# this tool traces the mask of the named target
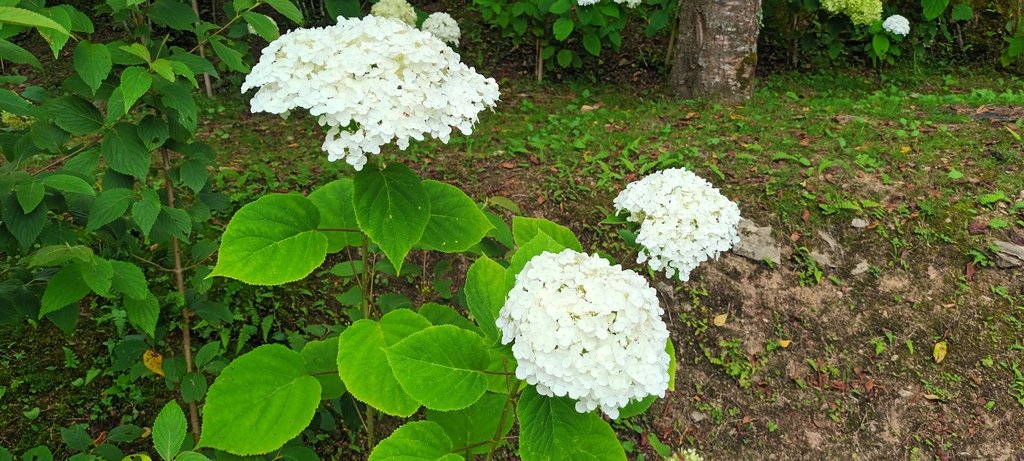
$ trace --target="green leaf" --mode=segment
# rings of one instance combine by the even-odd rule
[[[65,35],[70,35],[70,32],[63,26],[51,19],[38,13],[25,9],[12,7],[0,6],[0,24],[11,24],[52,30]]]
[[[180,387],[182,398],[186,403],[195,402],[200,402],[205,395],[208,389],[208,383],[206,377],[200,372],[193,372],[185,374],[181,382]]]
[[[41,301],[41,308],[39,314],[39,319],[51,312],[55,312],[71,304],[79,301],[92,291],[84,280],[80,271],[80,265],[72,264],[62,267],[47,283]]]
[[[545,252],[558,253],[566,249],[564,245],[554,240],[545,233],[538,233],[531,241],[526,244],[521,246],[513,256],[509,266],[506,272],[506,288],[510,289],[514,286],[516,277],[530,259]]]
[[[73,57],[73,61],[75,70],[81,78],[92,91],[94,95],[112,70],[112,61],[111,54],[108,48],[101,44],[94,44],[84,39],[76,46]]]
[[[430,216],[430,203],[420,180],[409,168],[400,163],[395,162],[388,165],[385,170],[380,170],[374,165],[368,165],[355,175],[354,188],[355,215],[360,227],[374,243],[378,245],[399,273],[405,257],[413,246],[422,237]]]
[[[501,265],[486,257],[481,257],[470,266],[466,276],[466,282],[463,289],[468,309],[486,336],[496,343],[502,336],[495,323],[508,292],[506,285],[506,271]]]
[[[334,18],[341,16],[348,18],[360,17],[362,14],[359,0],[325,0],[326,9],[327,9],[329,17]]]
[[[973,10],[969,4],[964,3],[960,3],[955,5],[951,13],[951,19],[955,21],[966,21],[971,19],[975,16]]]
[[[176,81],[173,65],[168,59],[160,58],[150,63],[150,69],[158,75],[168,82],[172,82]]]
[[[132,217],[141,230],[144,237],[148,240],[150,232],[158,218],[162,206],[156,191],[149,189],[141,189],[142,200],[135,202],[132,206]]]
[[[922,0],[921,2],[923,9],[924,18],[930,21],[935,19],[942,15],[948,6],[949,0]]]
[[[465,408],[479,400],[486,390],[487,382],[484,372],[488,364],[487,348],[479,335],[452,325],[434,326],[412,334],[386,349],[387,359],[404,391],[428,408],[445,411]]]
[[[74,135],[85,135],[93,133],[103,127],[103,123],[104,117],[96,107],[91,103],[81,98],[74,96],[67,96],[59,99],[53,102],[53,107],[55,115],[54,120],[56,125]]]
[[[127,262],[115,260],[110,260],[114,271],[112,279],[112,289],[125,295],[125,296],[139,300],[145,299],[151,295],[145,275],[137,265]]]
[[[566,49],[561,49],[556,56],[556,60],[558,64],[562,67],[567,67],[571,64],[573,56],[573,51]]]
[[[249,284],[262,285],[277,285],[305,278],[326,260],[327,237],[317,230],[320,220],[319,212],[314,204],[299,194],[274,194],[265,196],[241,208],[232,218],[224,232],[216,266],[210,276],[226,276]]]
[[[169,137],[169,128],[167,122],[162,118],[148,114],[137,124],[137,134],[148,150],[152,150],[163,145]]]
[[[584,34],[583,44],[586,51],[594,56],[600,56],[602,46],[601,45],[601,41],[599,37],[596,33],[590,32]]]
[[[53,21],[61,26],[66,31],[61,31],[48,28],[39,28],[38,31],[47,43],[53,53],[55,59],[59,58],[60,52],[71,36],[67,29],[71,29],[72,25],[72,21],[70,16],[66,10],[58,8],[50,8],[44,11]]]
[[[278,12],[290,20],[299,25],[303,25],[303,16],[300,10],[289,0],[265,0],[265,2]]]
[[[132,190],[117,188],[102,191],[93,202],[90,207],[86,231],[91,232],[123,216],[127,210],[131,202],[133,195]]]
[[[267,453],[277,449],[298,435],[310,423],[320,402],[321,389],[316,379],[308,375],[301,355],[281,345],[265,345],[237,358],[224,369],[209,389],[203,413],[201,436],[198,446],[218,449],[241,456]]]
[[[429,199],[430,209],[430,218],[418,245],[428,249],[451,253],[466,251],[481,241],[488,231],[494,227],[472,199],[456,187],[438,181],[426,180],[421,183]]]
[[[532,385],[523,390],[518,403],[517,414],[520,430],[520,440],[519,455],[523,461],[549,461],[569,459],[577,460],[612,461],[626,460],[625,453],[610,425],[594,412],[580,413],[575,410],[575,401],[567,397],[553,398],[540,395]]]
[[[124,296],[123,305],[127,314],[128,320],[134,327],[151,337],[155,337],[155,329],[158,323],[160,308],[159,302],[155,295],[150,293],[143,297],[139,298]]]
[[[79,261],[83,262],[92,260],[94,257],[92,250],[84,245],[52,245],[43,247],[38,250],[23,261],[30,267],[46,267],[59,266],[69,261]]]
[[[15,64],[26,64],[38,69],[42,68],[41,64],[35,56],[30,52],[19,46],[4,39],[0,39],[0,58]]]
[[[127,123],[120,123],[105,134],[101,143],[100,150],[108,166],[116,172],[132,176],[141,180],[146,178],[152,161],[150,152],[140,140],[134,127]]]
[[[120,45],[117,49],[127,55],[134,56],[140,60],[128,59],[130,60],[124,60],[125,56],[121,57],[124,62],[120,61],[115,61],[119,64],[139,64],[143,62],[147,63],[151,61],[152,59],[151,53],[147,47],[140,43],[132,43],[128,45]],[[119,44],[124,42],[115,42]]]
[[[33,179],[19,184],[15,189],[15,194],[20,205],[25,214],[31,213],[42,201],[45,195],[45,186],[39,181]]]
[[[885,56],[886,52],[889,50],[890,44],[888,37],[884,33],[880,33],[874,35],[872,42],[872,46],[874,51],[877,56],[881,57]]]
[[[184,413],[176,401],[172,400],[165,405],[158,415],[153,425],[152,434],[154,446],[158,454],[166,461],[172,461],[179,452],[187,434],[187,424]]]
[[[248,65],[243,60],[242,54],[237,50],[224,43],[224,38],[220,36],[213,36],[209,42],[212,46],[215,52],[225,65],[232,70],[245,74],[249,73],[250,69]]]
[[[209,461],[211,460],[202,454],[190,451],[179,452],[174,461]],[[290,461],[290,458],[282,457],[281,459]]]
[[[454,447],[462,447],[490,439],[497,433],[498,426],[508,398],[506,395],[492,393],[488,392],[483,395],[481,399],[469,407],[461,410],[443,412],[429,409],[425,412],[427,420],[439,424],[452,441]],[[514,418],[512,408],[509,408],[502,424],[501,436],[506,435],[512,428]],[[466,450],[471,454],[482,454],[489,452],[490,446],[486,444]]]
[[[198,17],[192,9],[190,5],[174,0],[157,0],[150,8],[147,15],[154,23],[166,26],[176,30],[188,31],[193,30],[195,23],[199,21]]]
[[[35,207],[31,213],[25,214],[15,195],[11,193],[4,202],[3,207],[3,223],[19,243],[23,249],[28,249],[39,235],[43,228],[46,222],[47,210],[45,203]]]
[[[243,13],[243,17],[248,24],[256,33],[258,35],[268,42],[271,42],[277,39],[280,35],[277,24],[267,16],[256,12],[251,11]]]
[[[348,178],[343,178],[324,185],[311,192],[307,198],[316,206],[320,213],[320,229],[343,229],[358,230],[359,226],[355,214],[353,201],[354,187],[352,179]],[[332,231],[324,232],[328,240],[328,253],[335,253],[347,247],[358,247],[362,244],[363,234],[358,232],[345,232]]]
[[[137,100],[149,90],[153,83],[151,75],[148,70],[142,67],[133,66],[126,68],[122,73],[120,87],[123,96],[124,108],[125,113],[129,112],[131,108]]]
[[[465,459],[461,456],[450,452],[455,448],[442,427],[434,422],[426,421],[418,421],[405,424],[394,431],[390,436],[383,440],[374,448],[367,461],[459,461]]]
[[[63,192],[93,196],[97,194],[91,185],[79,177],[70,174],[56,173],[40,178],[41,183],[45,186]]]
[[[86,261],[78,262],[83,279],[93,292],[102,296],[106,297],[110,295],[110,290],[112,285],[113,267],[110,261],[100,257],[94,257]]]
[[[479,334],[479,328],[453,308],[449,306],[435,303],[425,303],[418,308],[417,312],[429,320],[434,326],[445,325],[452,325]]]
[[[322,341],[316,340],[307,342],[300,353],[305,361],[307,373],[316,378],[321,385],[321,400],[328,400],[340,397],[345,393],[346,389],[337,370],[338,345],[339,341],[338,337],[333,337]]]
[[[546,234],[555,241],[567,248],[582,252],[582,246],[577,238],[571,230],[563,226],[543,218],[534,218],[514,216],[512,223],[513,238],[517,246],[523,246],[531,241],[540,233]]]
[[[408,417],[415,413],[420,406],[420,402],[412,398],[402,389],[388,360],[385,349],[414,333],[432,326],[427,319],[407,309],[398,309],[385,314],[378,322],[366,319],[360,320],[351,325],[340,335],[337,362],[339,373],[350,395],[392,416]]]
[[[209,175],[207,168],[207,162],[199,158],[191,158],[182,162],[179,170],[180,174],[181,183],[196,193],[199,193],[206,185]]]
[[[565,41],[574,29],[574,21],[569,18],[560,18],[554,22],[552,29],[555,39],[559,41]]]
[[[550,7],[549,12],[555,15],[559,15],[567,12],[571,9],[573,1],[569,0],[556,0]]]

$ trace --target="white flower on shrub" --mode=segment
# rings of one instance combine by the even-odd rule
[[[689,448],[684,450],[681,450],[674,454],[671,461],[705,461],[703,457],[693,448]]]
[[[643,0],[613,0],[619,4],[625,4],[628,8],[633,8],[641,4]],[[588,6],[596,4],[602,0],[577,0],[578,5],[583,6]]]
[[[904,37],[910,33],[910,23],[908,19],[900,15],[892,15],[885,20],[882,25],[883,29],[895,35]]]
[[[437,12],[428,16],[421,25],[421,30],[430,33],[447,44],[457,45],[459,41],[461,33],[458,23],[447,13],[441,12]]]
[[[599,408],[610,417],[617,418],[620,409],[630,401],[653,395],[664,396],[668,383],[669,356],[665,349],[669,333],[661,317],[662,312],[655,291],[643,277],[597,256],[565,250],[557,254],[546,252],[531,259],[518,275],[496,322],[502,333],[502,344],[513,342],[512,351],[517,361],[516,377],[536,386],[538,393],[549,396],[567,396],[577,401],[576,410],[582,413]]]
[[[657,172],[630,184],[613,201],[617,212],[624,210],[628,212],[627,221],[640,223],[636,242],[643,247],[637,258],[638,263],[646,262],[655,271],[663,270],[670,279],[676,275],[683,281],[688,280],[690,272],[706,259],[718,257],[721,252],[727,251],[739,241],[738,228],[740,213],[738,206],[722,195],[712,184],[683,168],[675,168]]]
[[[259,88],[251,102],[252,110],[285,115],[290,109],[303,108],[319,118],[320,125],[327,127],[327,135],[322,147],[328,154],[329,160],[343,159],[358,170],[366,163],[368,154],[379,154],[382,145],[394,142],[404,151],[411,139],[422,140],[428,135],[447,143],[454,127],[466,134],[470,134],[481,110],[494,106],[499,97],[498,86],[493,79],[484,77],[462,63],[458,55],[437,38],[393,19],[368,16],[361,19],[340,18],[337,25],[321,28],[295,30],[283,35],[268,46],[242,86],[242,91]]]
[[[417,17],[414,7],[405,0],[380,0],[371,7],[371,15],[379,17],[397,19],[415,28]]]

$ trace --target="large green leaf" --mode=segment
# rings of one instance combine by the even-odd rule
[[[506,288],[511,289],[514,285],[516,277],[529,260],[545,252],[556,253],[560,252],[566,249],[564,245],[556,241],[545,233],[541,232],[528,242],[520,247],[513,256],[506,273]]]
[[[54,101],[52,106],[54,111],[54,121],[56,125],[74,135],[86,135],[100,129],[103,125],[103,116],[93,104],[81,98],[74,96],[67,96]]]
[[[166,461],[172,461],[180,450],[187,434],[187,423],[183,411],[176,401],[171,400],[161,410],[153,424],[152,433],[154,446],[158,454]]]
[[[362,14],[359,0],[325,0],[324,2],[329,15],[332,18],[336,18],[340,16],[347,18],[360,17]]]
[[[451,411],[426,410],[427,421],[432,421],[441,425],[453,443],[454,447],[462,447],[488,440],[495,436],[509,396],[501,394],[485,393],[480,400],[469,407],[461,410]],[[501,437],[505,435],[512,429],[514,417],[513,408],[509,408],[502,424]],[[479,454],[486,453],[490,450],[490,445],[480,445],[459,453]]]
[[[41,301],[40,318],[49,313],[58,311],[62,308],[78,301],[85,297],[91,291],[82,276],[79,264],[69,264],[58,271],[47,283]]]
[[[445,411],[465,408],[479,400],[487,389],[487,380],[484,372],[489,364],[486,346],[478,334],[452,325],[442,325],[428,328],[410,335],[387,349],[387,359],[404,391],[428,408]]]
[[[268,16],[251,11],[243,13],[243,17],[248,24],[252,29],[258,35],[268,42],[272,42],[278,38],[280,34],[277,24]]]
[[[942,15],[948,6],[950,0],[920,0],[923,8],[923,14],[925,18],[930,21],[935,19]]]
[[[307,372],[318,380],[321,386],[321,400],[328,400],[340,397],[345,393],[346,388],[337,371],[338,337],[333,337],[322,341],[316,340],[307,342],[300,353],[305,361]]]
[[[93,292],[105,297],[109,297],[112,284],[113,271],[113,267],[110,261],[97,256],[84,261],[78,262],[83,279]]]
[[[97,195],[92,186],[84,180],[76,176],[62,173],[50,174],[52,175],[42,176],[40,179],[45,186],[64,192],[93,196]]]
[[[216,266],[210,276],[225,276],[256,285],[276,285],[294,281],[305,277],[324,262],[327,252],[327,237],[317,230],[320,222],[320,215],[315,205],[306,198],[297,194],[275,194],[265,196],[241,208],[232,218],[224,232]]]
[[[296,436],[310,423],[320,402],[321,389],[317,380],[306,372],[305,363],[300,354],[280,345],[264,345],[236,359],[223,370],[209,389],[203,413],[201,437],[198,446],[214,448],[238,455],[263,454],[277,449]]]
[[[552,27],[553,34],[556,40],[563,41],[571,34],[574,29],[574,22],[572,19],[563,17],[555,21]]]
[[[41,203],[45,195],[45,186],[39,181],[31,179],[18,185],[15,189],[15,194],[24,214],[29,214]]]
[[[395,430],[390,436],[383,440],[374,448],[367,461],[459,461],[465,458],[450,452],[455,448],[442,427],[434,422],[426,421],[416,421],[404,425]]]
[[[119,123],[104,135],[100,148],[107,165],[116,172],[132,176],[140,180],[145,178],[148,174],[152,159],[149,151],[138,136],[136,128],[128,123]]]
[[[131,202],[133,195],[133,191],[129,189],[114,188],[102,191],[96,198],[90,206],[88,219],[86,230],[91,232],[123,216]]]
[[[358,230],[359,226],[355,215],[353,199],[354,187],[352,179],[344,178],[333,181],[314,190],[307,197],[316,206],[320,213],[320,228],[335,230],[324,232],[328,239],[328,253],[334,253],[350,246],[358,247],[362,243],[363,234],[359,232],[349,232],[341,230]]]
[[[43,228],[46,222],[47,209],[45,202],[35,207],[31,212],[26,214],[15,195],[11,194],[4,200],[2,218],[3,216],[3,223],[19,243],[22,248],[27,250],[39,235]]]
[[[887,36],[883,33],[879,33],[874,35],[872,42],[873,50],[878,57],[884,57],[890,46],[890,42]]]
[[[147,292],[147,296],[140,298],[136,298],[125,296],[123,302],[125,310],[127,314],[128,320],[134,327],[152,337],[155,337],[155,329],[157,325],[160,311],[160,307],[159,302],[155,295]]]
[[[420,180],[409,168],[399,163],[392,163],[382,170],[371,164],[356,174],[354,184],[355,215],[360,227],[374,243],[378,245],[395,267],[397,273],[401,273],[401,266],[405,257],[413,246],[422,237],[430,216],[430,203]]]
[[[91,90],[94,95],[112,69],[112,59],[109,49],[105,46],[101,44],[94,44],[84,39],[76,46],[73,57],[73,61],[75,70],[81,78]]]
[[[533,386],[528,386],[521,395],[517,407],[517,415],[520,430],[519,455],[523,461],[589,460],[598,461],[625,461],[626,457],[623,449],[610,425],[594,412],[580,413],[575,410],[575,401],[567,397],[553,398],[538,394]]]
[[[301,12],[291,0],[264,0],[268,4],[279,13],[299,25],[303,25],[303,16]]]
[[[408,395],[401,387],[389,362],[385,349],[414,333],[432,326],[427,319],[407,309],[397,309],[383,316],[379,322],[367,319],[359,320],[345,330],[340,336],[337,363],[340,375],[349,393],[356,398],[388,414],[403,417],[411,416],[420,406],[420,402]]]
[[[244,62],[242,53],[230,46],[230,43],[225,43],[226,39],[218,35],[211,38],[210,43],[215,53],[227,67],[235,71],[245,74],[250,71],[249,65]]]
[[[582,246],[573,232],[566,227],[542,218],[534,218],[513,216],[512,229],[514,240],[517,246],[524,246],[536,237],[538,233],[544,233],[566,248],[572,249],[576,251],[582,252]]]
[[[146,299],[150,294],[146,277],[142,271],[137,265],[127,262],[115,260],[110,260],[111,264],[113,268],[112,289],[123,294],[128,297],[138,300]]]
[[[481,257],[470,266],[466,276],[466,282],[463,288],[465,294],[467,306],[482,331],[493,341],[498,341],[502,336],[495,323],[501,309],[504,304],[508,291],[506,284],[506,271],[501,265],[486,257]]]
[[[450,253],[466,251],[481,241],[488,231],[494,227],[472,199],[456,187],[438,181],[429,180],[421,182],[427,194],[430,207],[429,220],[419,243],[424,248]]]
[[[67,35],[71,35],[67,29],[51,19],[38,13],[24,9],[4,6],[0,6],[0,24],[11,24],[38,28],[49,29]]]
[[[132,206],[132,217],[141,230],[144,237],[148,240],[149,234],[157,220],[161,210],[162,205],[156,192],[151,189],[141,189],[142,200],[135,202]]]
[[[160,25],[164,25],[176,30],[192,30],[199,18],[189,4],[175,0],[157,0],[150,8],[147,17],[153,20],[153,22]]]
[[[17,64],[27,64],[37,69],[41,69],[41,64],[33,54],[20,46],[13,43],[7,40],[0,39],[0,59],[2,59]]]

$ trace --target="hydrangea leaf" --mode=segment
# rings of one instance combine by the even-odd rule
[[[441,426],[436,423],[428,421],[418,421],[405,424],[397,429],[388,437],[380,442],[370,454],[368,461],[459,461],[465,459],[461,456],[450,452],[456,448]]]
[[[317,207],[305,197],[297,194],[275,194],[265,196],[241,208],[232,218],[224,232],[216,266],[210,276],[226,276],[249,284],[262,285],[276,285],[298,280],[308,275],[323,263],[326,257],[328,241],[326,236],[317,230],[320,222],[320,216]]]
[[[470,197],[456,187],[438,181],[428,180],[421,183],[429,198],[430,208],[430,217],[419,245],[427,249],[450,253],[466,251],[481,241],[493,225]]]
[[[627,459],[623,449],[610,425],[594,412],[580,413],[575,410],[575,402],[567,397],[552,398],[538,394],[534,386],[529,386],[523,392],[517,405],[517,414],[520,430],[520,440],[519,455],[523,461],[552,461],[565,459],[603,461],[623,461]]]
[[[539,232],[527,243],[521,246],[513,256],[509,266],[506,272],[505,282],[506,288],[506,293],[514,286],[516,277],[530,259],[545,252],[556,253],[566,249],[564,245],[558,242],[544,232]]]
[[[387,359],[404,391],[430,409],[447,411],[465,408],[479,400],[487,389],[487,380],[483,371],[487,370],[488,358],[486,346],[479,335],[452,325],[442,325],[428,328],[412,334],[386,349]]]
[[[358,230],[358,223],[355,215],[353,202],[354,188],[352,179],[348,178],[333,181],[318,188],[309,194],[307,198],[318,208],[321,217],[320,228],[325,229],[347,229]],[[363,238],[362,233],[354,232],[325,231],[328,241],[327,253],[335,253],[347,247],[361,245]]]
[[[500,264],[486,257],[481,257],[470,266],[466,276],[466,282],[463,289],[469,310],[485,335],[492,340],[497,342],[502,336],[495,323],[508,291],[505,281],[506,271]]]
[[[572,231],[565,227],[543,218],[533,218],[514,216],[512,224],[513,237],[517,246],[523,246],[528,243],[540,233],[546,234],[554,240],[567,248],[582,252],[582,246],[577,238]]]
[[[348,327],[339,337],[337,361],[339,373],[349,393],[356,398],[388,414],[403,417],[411,416],[420,406],[420,402],[410,396],[402,389],[388,360],[385,349],[412,334],[431,326],[430,321],[409,309],[397,309],[383,316],[379,322],[366,319],[360,320]]]
[[[354,186],[355,215],[360,227],[374,243],[378,245],[400,274],[403,260],[415,243],[419,242],[423,235],[430,217],[430,203],[420,179],[407,167],[398,163],[392,163],[382,170],[373,165],[368,165],[355,175]]]
[[[511,430],[514,418],[510,410],[502,423],[501,416],[508,398],[505,394],[485,393],[476,403],[464,409],[455,411],[446,411],[426,410],[427,421],[432,421],[440,425],[456,447],[468,446],[472,444],[491,439],[497,431],[500,421],[502,426],[502,437]],[[481,454],[489,451],[490,445],[481,445],[459,453]]]
[[[338,350],[338,338],[334,337],[321,341],[317,340],[308,342],[302,349],[301,354],[305,362],[307,372],[318,380],[321,386],[321,400],[327,400],[337,398],[343,395],[346,390],[345,386],[336,370]]]
[[[181,448],[187,434],[187,425],[184,413],[176,401],[172,400],[165,405],[154,422],[152,430],[152,436],[155,449],[162,459],[169,461],[173,460]]]
[[[266,453],[277,449],[296,436],[310,423],[320,402],[321,388],[316,378],[308,375],[302,355],[281,345],[264,345],[236,359],[227,366],[209,389],[203,413],[201,437],[198,446],[218,449],[241,456]]]

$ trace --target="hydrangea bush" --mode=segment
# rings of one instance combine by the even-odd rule
[[[446,141],[452,124],[468,134],[480,112],[497,103],[498,85],[459,63],[458,56],[435,37],[394,19],[372,17],[340,21],[336,27],[291,31],[270,45],[242,89],[261,88],[252,99],[253,108],[277,114],[303,107],[330,127],[326,149],[332,158],[344,158],[357,170],[308,194],[269,194],[241,208],[227,224],[211,277],[229,277],[249,284],[276,285],[308,277],[332,254],[359,255],[330,270],[353,288],[358,299],[339,335],[293,350],[281,345],[264,345],[232,361],[209,388],[197,450],[212,449],[243,456],[274,452],[300,435],[322,402],[347,394],[360,403],[370,461],[397,459],[465,459],[510,445],[522,460],[572,459],[583,449],[595,460],[625,460],[625,453],[608,421],[595,410],[613,419],[638,415],[674,386],[674,354],[656,292],[641,275],[586,252],[572,231],[548,220],[513,216],[510,224],[450,184],[422,179],[400,162],[370,162],[365,155],[392,141],[400,147],[427,134]],[[388,277],[404,273],[405,260],[412,250],[460,253],[472,259],[462,289],[463,307],[427,303],[415,308],[389,308],[373,290]],[[675,238],[694,239],[704,258],[719,250],[731,219],[739,211],[721,201],[711,211],[697,202],[713,196],[698,178],[671,170],[627,187],[628,194],[638,191],[679,201],[673,207],[647,213],[667,222],[700,221]],[[378,441],[375,422],[380,413],[402,418],[416,417]],[[345,135],[352,143],[330,144]],[[507,436],[518,425],[518,437]]]

